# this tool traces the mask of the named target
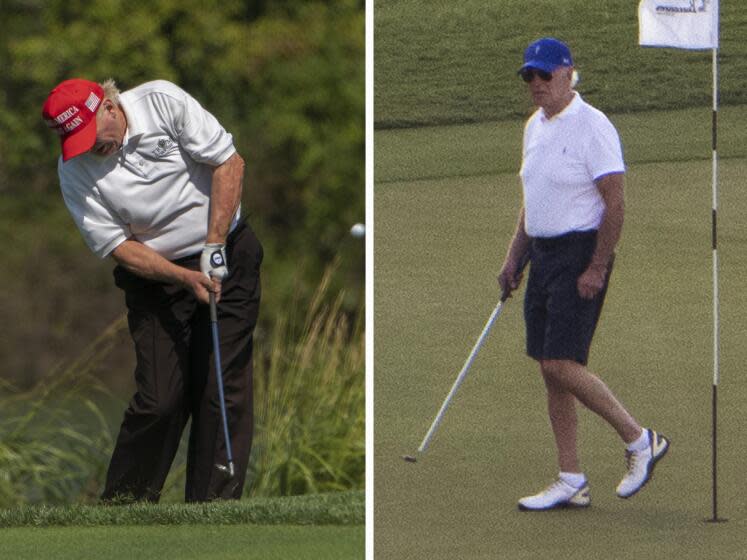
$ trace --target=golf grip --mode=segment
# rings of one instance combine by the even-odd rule
[[[232,447],[229,433],[226,410],[224,392],[222,371],[219,341],[217,319],[217,305],[214,291],[209,293],[210,303],[210,318],[214,353],[216,377],[220,403],[220,409],[226,448],[226,452],[229,471],[231,476],[233,476],[233,466]]]
[[[509,295],[502,295],[500,300],[492,312],[484,328],[455,381],[449,393],[443,403],[437,415],[425,436],[418,450],[421,453],[425,451],[442,420],[445,413],[453,397],[465,378],[475,358],[488,335],[493,325],[500,314],[504,303]],[[529,260],[530,255],[528,250],[522,257],[519,267],[517,268],[516,277],[522,274]]]

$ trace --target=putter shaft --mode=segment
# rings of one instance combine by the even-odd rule
[[[502,292],[499,302],[497,303],[476,343],[456,379],[452,387],[418,449],[419,454],[426,451],[431,440],[442,420],[445,413],[448,408],[453,397],[464,380],[476,356],[501,312],[504,304],[511,294],[507,292]],[[516,279],[519,280],[530,259],[530,252],[526,251],[520,259],[515,274]],[[409,462],[415,462],[413,456],[406,456],[405,460]]]
[[[448,408],[453,397],[465,378],[476,356],[488,335],[495,321],[500,314],[505,300],[501,299],[492,312],[481,334],[462,368],[449,393],[444,401],[431,426],[418,449],[418,453],[423,453],[428,447],[429,443],[442,420],[445,413]]]

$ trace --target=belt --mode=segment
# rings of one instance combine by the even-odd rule
[[[585,231],[573,231],[559,236],[549,237],[536,237],[532,238],[533,247],[542,250],[551,250],[562,247],[581,242],[587,242],[596,238],[597,230],[589,230]]]
[[[229,246],[234,240],[247,226],[244,219],[241,219],[234,228],[228,235],[226,241],[226,249],[228,250]],[[187,266],[196,262],[199,262],[201,255],[201,251],[172,261],[175,264],[182,266]]]

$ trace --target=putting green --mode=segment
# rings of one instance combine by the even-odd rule
[[[375,237],[375,545],[377,558],[625,558],[635,557],[736,558],[744,554],[747,506],[741,495],[747,458],[742,407],[747,394],[742,365],[747,361],[743,314],[747,306],[746,271],[747,154],[737,129],[747,109],[728,109],[737,122],[724,118],[725,158],[720,165],[719,249],[721,306],[720,465],[720,513],[731,521],[717,525],[702,522],[711,514],[711,394],[712,372],[711,169],[706,110],[613,116],[624,141],[628,165],[626,221],[613,280],[592,351],[589,367],[600,375],[639,420],[669,436],[674,443],[651,484],[632,500],[618,500],[613,491],[624,471],[623,447],[611,428],[585,409],[579,413],[581,459],[591,483],[592,507],[584,512],[518,513],[515,500],[549,483],[557,472],[542,383],[534,363],[524,355],[521,294],[508,302],[425,456],[412,465],[400,457],[415,452],[499,297],[495,279],[514,225],[522,194],[517,176],[521,123],[513,122],[376,132]]]

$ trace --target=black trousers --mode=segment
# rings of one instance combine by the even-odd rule
[[[253,332],[258,316],[260,297],[259,271],[263,254],[261,245],[248,225],[241,223],[228,237],[226,249],[230,274],[224,281],[218,308],[218,324],[227,414],[236,474],[231,480],[214,465],[226,463],[226,448],[223,433],[212,346],[209,307],[198,303],[193,294],[179,285],[146,280],[118,266],[114,270],[115,283],[125,292],[129,328],[135,346],[137,361],[135,372],[136,391],[126,410],[110,464],[102,501],[158,500],[187,422],[192,419],[187,456],[185,499],[189,502],[240,498],[243,490],[253,434],[252,362]],[[175,262],[187,268],[199,270],[199,254]]]

